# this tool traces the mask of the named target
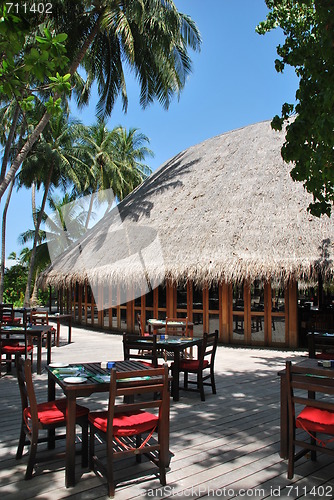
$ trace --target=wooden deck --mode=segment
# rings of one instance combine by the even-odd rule
[[[333,459],[321,454],[315,464],[305,458],[298,463],[293,481],[287,480],[287,463],[279,458],[279,380],[277,373],[284,365],[286,359],[299,360],[306,353],[259,349],[233,348],[219,346],[216,361],[217,396],[207,392],[206,402],[201,402],[198,394],[181,391],[181,400],[177,403],[171,401],[171,446],[172,458],[165,489],[161,486],[149,461],[126,468],[122,462],[117,463],[117,478],[120,482],[116,488],[116,500],[138,498],[270,498],[297,499],[334,498],[334,474]],[[19,461],[15,460],[20,424],[20,401],[16,378],[12,375],[5,375],[0,380],[0,486],[1,500],[42,499],[107,499],[105,481],[89,471],[80,469],[80,456],[77,463],[77,485],[67,490],[64,485],[64,459],[56,459],[37,468],[36,476],[30,481],[24,481],[26,455]],[[120,336],[74,328],[71,346],[61,342],[60,347],[52,348],[52,361],[82,362],[122,359],[122,341]],[[44,370],[41,375],[34,375],[37,397],[46,400],[46,375]],[[99,395],[81,402],[92,409],[101,408],[101,403],[106,404],[107,395]],[[67,339],[67,327],[63,327],[62,340]],[[57,448],[64,451],[64,442],[58,441]],[[42,357],[46,363],[46,351]]]

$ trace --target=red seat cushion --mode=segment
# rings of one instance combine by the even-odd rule
[[[310,407],[305,407],[298,416],[296,420],[296,427],[299,428],[306,429],[311,432],[319,432],[331,434],[334,434],[334,412]]]
[[[150,431],[157,425],[159,417],[148,412],[139,411],[132,414],[117,414],[114,418],[113,422],[114,436],[130,436]],[[108,411],[103,411],[101,412],[91,412],[88,417],[89,421],[98,429],[104,432],[107,432],[107,419]]]
[[[151,368],[153,367],[154,369],[154,365],[153,362],[148,362],[141,360],[139,360],[141,364],[142,364]],[[161,366],[162,366],[162,365],[158,363],[157,367],[158,365],[158,367]]]
[[[2,348],[6,346],[18,346],[19,344],[19,342],[15,341],[9,339],[9,340],[2,341],[1,344]]]
[[[3,316],[3,321],[6,322],[19,323],[21,322],[21,318],[13,318],[10,316]]]
[[[6,345],[2,347],[2,353],[7,354],[16,354],[25,353],[25,346],[19,345]],[[29,352],[33,350],[33,346],[32,345],[28,345],[30,346],[27,346],[27,351]]]
[[[198,360],[194,360],[186,359],[180,361],[180,368],[181,370],[194,371],[198,371],[199,367],[199,362]],[[206,360],[204,360],[203,367],[204,368],[206,368],[209,364],[210,363]]]
[[[66,414],[67,400],[64,398],[58,400],[37,404],[38,417],[39,421],[44,425],[65,423],[66,419]],[[76,418],[78,418],[86,415],[89,413],[89,409],[85,407],[80,405],[76,405]],[[24,409],[23,415],[26,423],[29,427],[29,420],[31,420],[31,411],[30,407]]]
[[[323,353],[319,353],[314,356],[318,359],[329,360],[334,360],[334,353],[328,352],[321,352]]]

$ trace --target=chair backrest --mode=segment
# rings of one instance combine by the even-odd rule
[[[138,345],[139,336],[135,334],[123,333],[123,348],[124,360],[130,360],[132,359],[145,361],[150,362],[156,367],[158,364],[157,339],[156,335],[145,336],[144,340],[150,343],[148,347],[143,341],[142,347],[139,343]]]
[[[48,315],[48,311],[31,311],[30,318],[30,322],[35,325],[48,325],[49,323]]]
[[[22,413],[29,405],[31,413],[32,426],[38,426],[38,421],[37,402],[33,383],[32,379],[32,375],[31,360],[29,359],[24,360],[18,354],[16,357],[16,366],[17,376],[21,399],[22,409]]]
[[[138,313],[137,316],[137,321],[139,329],[139,333],[142,337],[144,334],[145,329],[141,318],[141,314]]]
[[[203,368],[204,360],[207,360],[209,364],[207,367],[214,366],[215,357],[217,348],[218,340],[218,329],[213,333],[203,333],[203,342],[201,350],[199,354],[199,361],[200,369]]]
[[[166,321],[165,330],[166,335],[181,335],[188,336],[188,317],[184,318],[176,318],[166,317]]]
[[[288,396],[289,420],[289,425],[294,424],[295,418],[295,404],[300,404],[309,407],[330,411],[334,411],[334,403],[333,399],[334,391],[334,371],[328,370],[321,368],[313,368],[298,366],[291,363],[291,361],[286,361],[286,373]],[[328,399],[324,398],[316,399],[316,393],[323,395],[329,395]]]
[[[307,337],[309,356],[311,358],[321,357],[321,354],[326,354],[324,357],[328,354],[328,358],[334,359],[334,335],[332,336],[326,335],[322,333],[310,332]]]
[[[14,313],[13,304],[9,303],[5,303],[7,304],[0,304],[0,322],[3,322],[5,317],[6,319],[7,317],[6,322],[8,322],[8,318],[10,318],[10,322],[14,320]]]
[[[111,370],[108,412],[107,427],[107,439],[112,446],[113,432],[113,420],[114,416],[120,413],[130,413],[137,412],[141,410],[148,411],[156,411],[159,417],[159,422],[160,432],[163,434],[168,446],[169,434],[169,413],[170,397],[168,388],[169,384],[168,379],[168,366],[166,363],[163,367],[127,372],[116,372],[115,368]],[[132,378],[134,382],[129,388],[128,382],[122,385],[122,380]],[[124,401],[132,401],[128,403],[115,399],[119,396],[124,396]]]

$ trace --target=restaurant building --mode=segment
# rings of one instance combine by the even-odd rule
[[[231,344],[297,347],[300,343],[301,328],[306,327],[300,317],[303,305],[307,311],[316,310],[315,298],[303,292],[320,281],[321,286],[330,284],[333,274],[333,220],[325,216],[319,219],[309,214],[307,208],[312,199],[300,183],[294,182],[290,176],[291,167],[283,162],[280,151],[284,140],[284,133],[273,131],[268,121],[248,126],[207,140],[180,153],[163,165],[107,215],[75,245],[56,259],[42,277],[43,283],[61,289],[61,298],[73,312],[75,322],[121,332],[137,330],[136,315],[141,312],[142,318],[188,317],[194,324],[194,335],[218,329],[221,343]],[[327,316],[333,318],[330,303]]]

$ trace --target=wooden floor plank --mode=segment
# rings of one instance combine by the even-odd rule
[[[279,458],[279,417],[280,395],[278,371],[283,369],[287,359],[300,360],[306,352],[224,347],[219,345],[217,352],[216,371],[217,395],[213,395],[206,389],[206,402],[201,402],[199,394],[181,391],[179,403],[171,402],[171,462],[167,477],[167,486],[162,488],[153,465],[145,461],[141,464],[116,463],[117,486],[116,500],[125,500],[147,498],[172,498],[212,498],[212,491],[227,492],[221,498],[245,498],[241,489],[262,492],[253,498],[270,498],[275,489],[280,492],[280,498],[308,498],[304,495],[312,486],[332,488],[334,497],[334,473],[333,460],[323,454],[315,464],[305,458],[296,466],[296,473],[293,480],[287,480],[287,462]],[[39,466],[36,475],[29,481],[24,480],[27,454],[18,462],[15,457],[20,425],[20,397],[14,373],[0,378],[0,484],[1,500],[57,499],[88,500],[107,499],[105,480],[86,470],[81,470],[80,457],[77,457],[77,485],[66,490],[64,483],[64,460],[53,458],[50,463]],[[122,359],[122,336],[73,327],[72,344],[52,348],[52,360],[66,362],[89,362]],[[47,392],[47,378],[44,370],[41,375],[33,375],[38,400],[45,400]],[[108,394],[100,394],[81,401],[93,410],[106,406]],[[65,443],[57,442],[57,450],[64,451]],[[43,367],[46,361],[46,352],[43,348]],[[67,327],[63,327],[62,336],[66,336]],[[288,495],[290,486],[294,496]],[[61,397],[61,391],[57,390],[57,396]]]

